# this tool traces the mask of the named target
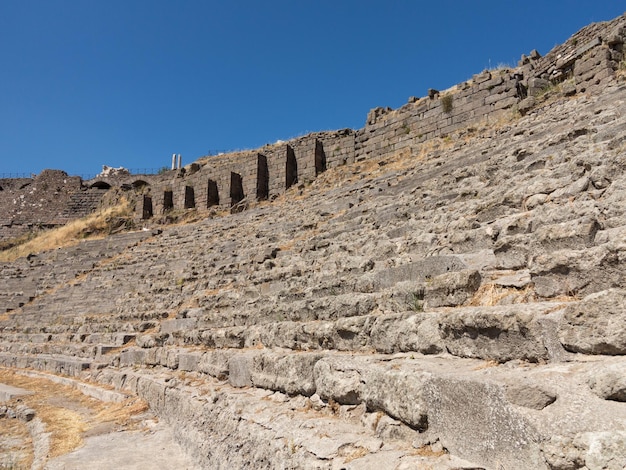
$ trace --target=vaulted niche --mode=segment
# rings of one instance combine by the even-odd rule
[[[321,142],[315,139],[315,170],[316,176],[323,172],[327,170],[326,163],[326,156]]]
[[[103,181],[96,181],[98,182],[94,182],[91,186],[91,188],[104,189],[110,189],[111,187],[112,186],[108,183]]]
[[[194,188],[191,186],[187,186],[185,187],[184,208],[186,209],[195,208],[195,195]]]
[[[149,183],[143,180],[137,180],[132,183],[132,188],[138,190],[140,190],[146,186],[149,186]]]
[[[164,191],[163,204],[163,212],[174,209],[173,196],[173,191],[171,190],[166,190]]]
[[[245,197],[243,187],[243,183],[241,175],[237,173],[231,172],[230,196],[231,200],[231,207],[235,206],[242,201]]]
[[[290,146],[286,146],[286,167],[285,171],[286,175],[286,183],[285,188],[287,189],[298,182],[298,175],[297,162],[294,151]]]
[[[212,206],[219,205],[219,198],[218,187],[216,181],[210,179],[208,180],[207,199],[207,208]]]
[[[258,154],[257,159],[257,171],[256,194],[257,200],[267,200],[269,197],[269,172],[267,159],[266,155]]]
[[[152,197],[145,195],[143,197],[143,201],[142,218],[144,219],[148,219],[152,218],[153,214],[153,208]]]

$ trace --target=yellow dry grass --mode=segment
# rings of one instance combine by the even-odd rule
[[[45,231],[25,242],[4,251],[0,252],[0,261],[9,262],[25,256],[64,247],[75,245],[85,238],[103,238],[110,233],[112,221],[132,218],[132,210],[128,201],[124,198],[118,205],[106,208],[81,219],[73,221],[61,227]]]
[[[426,445],[416,449],[411,453],[423,457],[440,457],[448,453],[444,449],[440,450],[434,450],[430,445]]]
[[[500,305],[503,300],[507,298],[507,303],[515,303],[513,304],[533,302],[535,299],[534,289],[530,286],[523,289],[507,288],[498,286],[492,283],[488,283],[480,286],[480,287],[468,303],[469,306],[491,306]]]
[[[27,469],[31,468],[34,456],[32,441],[27,426],[23,421],[16,419],[0,419],[0,469]]]
[[[32,391],[34,394],[20,397],[21,402],[35,411],[38,418],[42,420],[46,427],[46,432],[50,432],[50,458],[68,453],[82,445],[84,433],[97,425],[104,423],[112,423],[118,426],[128,429],[133,423],[132,417],[147,410],[147,404],[142,400],[131,398],[121,403],[106,403],[84,395],[78,390],[69,386],[56,383],[41,377],[31,377],[22,375],[12,370],[0,368],[0,374],[3,383]]]

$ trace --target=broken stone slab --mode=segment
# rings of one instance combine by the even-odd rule
[[[480,286],[481,282],[481,276],[479,272],[475,270],[460,270],[462,271],[453,272],[439,275],[426,282],[426,286],[424,290],[424,308],[431,308],[457,306],[462,304],[476,292]]]
[[[430,374],[426,372],[415,372],[409,375],[405,371],[395,370],[389,365],[382,364],[362,359],[346,357],[325,357],[317,362],[314,367],[316,391],[321,398],[327,400],[331,399],[341,404],[348,404],[357,405],[362,403],[366,404],[368,410],[381,410],[407,424],[414,429],[422,430],[426,429],[428,421],[424,404],[420,397],[423,389],[423,383]],[[395,390],[395,394],[389,394],[387,390]]]
[[[588,247],[593,245],[596,234],[600,228],[600,225],[594,217],[585,217],[581,219],[555,224],[541,226],[536,231],[537,242],[543,247],[552,250],[567,248],[570,249],[578,249]]]
[[[586,191],[590,184],[590,180],[588,176],[585,175],[568,185],[549,194],[548,199],[552,201],[556,200],[560,198],[568,198],[576,196],[584,191]]]
[[[518,289],[523,289],[531,284],[531,279],[530,272],[526,269],[509,274],[501,275],[496,278],[492,281],[495,285],[503,287],[512,287]]]
[[[622,362],[611,364],[595,369],[589,373],[588,384],[593,392],[602,399],[622,402],[626,402],[626,363]]]
[[[314,375],[314,367],[316,363],[323,355],[318,353],[263,352],[254,356],[251,367],[250,377],[254,386],[283,392],[292,395],[312,396],[316,390]]]
[[[85,383],[75,379],[67,377],[63,377],[31,370],[26,371],[20,371],[20,375],[49,381],[76,389],[85,395],[96,399],[100,401],[112,403],[120,403],[129,398],[127,394],[117,391],[106,389],[93,384]]]
[[[457,256],[430,256],[414,262],[383,270],[375,271],[364,275],[357,281],[357,290],[364,292],[371,292],[386,289],[392,287],[401,282],[410,281],[417,283],[422,283],[429,279],[441,274],[467,269],[467,265]]]
[[[254,358],[259,352],[248,352],[246,353],[238,354],[231,357],[228,362],[228,381],[231,386],[240,388],[243,387],[250,387],[253,385],[252,378],[252,371]]]
[[[623,327],[626,322],[626,290],[616,288],[588,295],[582,301],[570,304],[565,310],[563,320],[559,329],[559,338],[565,349],[569,351],[587,354],[626,355],[626,332]]]
[[[556,394],[533,384],[525,383],[523,380],[515,383],[511,383],[505,386],[505,395],[507,400],[512,404],[536,410],[542,410],[554,402],[557,398]]]
[[[9,401],[17,397],[27,395],[32,395],[34,392],[22,388],[11,386],[7,384],[0,383],[0,402],[4,402]]]
[[[554,341],[550,336],[550,332],[540,320],[551,310],[559,309],[561,305],[554,303],[544,303],[542,304],[521,304],[492,307],[467,307],[450,312],[438,313],[439,328],[442,341],[447,351],[455,356],[486,359],[504,362],[514,359],[519,359],[535,362],[551,359],[548,345]]]
[[[526,234],[518,234],[516,235],[503,237],[497,240],[494,247],[494,251],[496,258],[496,268],[507,270],[517,270],[526,268],[530,257],[530,237]]]
[[[501,386],[489,382],[466,380],[450,376],[448,377],[434,377],[427,381],[424,391],[424,398],[428,415],[429,434],[436,435],[444,446],[450,453],[478,463],[489,468],[517,468],[548,469],[537,442],[537,432],[532,424],[510,406]]]
[[[441,338],[438,316],[427,313],[384,315],[377,316],[369,332],[369,345],[381,353],[388,353],[413,351],[425,354],[436,354],[445,351],[445,345]]]
[[[577,294],[586,295],[604,290],[611,287],[626,287],[626,271],[623,265],[624,254],[626,246],[618,243],[605,243],[605,244],[581,250],[562,249],[548,254],[541,254],[534,258],[530,266],[531,275],[535,288],[535,292],[538,296],[546,298],[562,295],[571,296]]]
[[[591,470],[599,469],[621,470],[626,467],[626,431],[599,431],[582,433],[573,437],[553,436],[543,447],[544,456],[551,469],[573,469],[583,468]]]

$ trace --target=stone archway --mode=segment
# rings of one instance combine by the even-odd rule
[[[211,179],[208,180],[207,195],[207,208],[217,205],[219,205],[219,194],[218,189],[217,182]]]
[[[245,195],[243,185],[243,181],[241,175],[232,171],[231,174],[230,195],[231,201],[231,207],[235,206],[245,199]]]
[[[168,189],[164,191],[163,200],[163,211],[165,212],[173,209],[174,208],[173,195],[173,191]]]
[[[298,169],[297,162],[294,151],[290,146],[286,146],[286,158],[285,173],[286,177],[285,182],[285,189],[289,189],[290,187],[298,182]]]
[[[152,218],[153,214],[153,208],[152,197],[148,196],[149,195],[144,195],[143,197],[142,218],[143,219],[148,219]]]
[[[315,172],[316,176],[323,172],[327,170],[327,164],[325,152],[322,144],[319,140],[315,140]]]
[[[267,200],[269,197],[269,173],[267,157],[261,154],[257,154],[257,173],[256,194],[257,200]]]
[[[186,209],[195,208],[195,192],[193,187],[191,186],[185,186],[184,203],[184,208]]]
[[[108,183],[104,181],[98,181],[91,184],[91,186],[89,187],[94,188],[101,189],[105,189],[107,190],[111,188],[111,185]]]

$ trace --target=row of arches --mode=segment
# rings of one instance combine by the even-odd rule
[[[231,201],[231,206],[237,204],[245,198],[241,176],[235,173],[231,173],[231,189],[230,193]],[[207,186],[206,208],[220,205],[220,200],[217,182],[209,178]],[[183,203],[183,209],[189,209],[196,208],[196,196],[194,187],[190,185],[184,186]],[[142,219],[148,219],[154,216],[154,209],[153,196],[149,194],[142,194]],[[175,208],[174,201],[174,191],[170,189],[163,190],[162,208],[163,214]]]
[[[142,209],[142,218],[148,219],[154,216],[155,209],[161,209],[164,214],[176,207],[187,209],[197,208],[198,198],[202,205],[202,209],[208,209],[214,206],[227,206],[222,199],[225,198],[229,199],[229,205],[232,211],[241,209],[241,203],[251,196],[248,192],[255,192],[253,197],[258,201],[268,200],[273,193],[281,192],[281,186],[285,191],[299,182],[299,173],[298,162],[294,149],[287,144],[284,155],[284,182],[271,181],[270,175],[271,171],[277,171],[275,166],[271,167],[271,163],[266,154],[256,153],[256,170],[255,181],[244,181],[243,175],[232,170],[228,177],[222,179],[222,184],[229,186],[226,195],[220,193],[220,188],[217,180],[209,178],[202,182],[195,181],[195,185],[187,183],[177,197],[182,197],[182,205],[175,204],[175,192],[170,188],[163,190],[161,202],[152,199],[159,196],[147,193],[142,195],[143,200]],[[326,170],[326,156],[321,142],[315,140],[314,157],[314,165],[315,177]],[[206,193],[199,198],[196,192],[198,185],[204,186],[206,183]],[[130,185],[135,188],[139,188],[149,183],[139,180]]]

